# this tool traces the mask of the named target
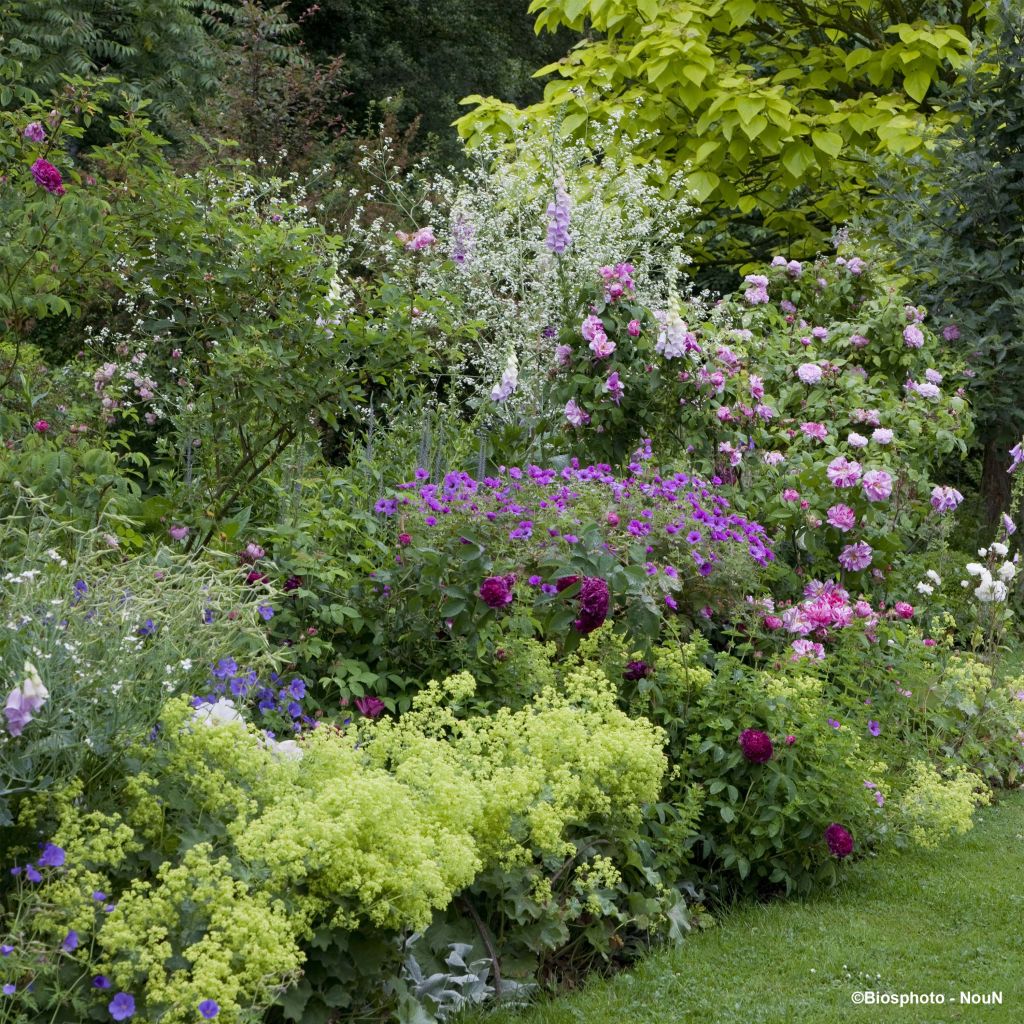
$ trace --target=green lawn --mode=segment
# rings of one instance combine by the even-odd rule
[[[971,834],[949,840],[940,850],[894,853],[852,865],[844,885],[813,900],[742,906],[726,915],[719,926],[695,936],[679,950],[660,952],[630,971],[520,1013],[505,1011],[470,1017],[467,1021],[497,1024],[829,1024],[833,1022],[1024,1022],[1024,793],[1006,795],[997,807],[983,809]],[[868,989],[900,993],[943,993],[945,1006],[855,1006],[850,998],[855,991]],[[979,993],[1003,992],[1002,1006],[960,1005],[960,991]]]

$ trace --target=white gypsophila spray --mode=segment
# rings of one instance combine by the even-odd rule
[[[476,341],[437,354],[458,388],[451,397],[489,413],[499,404],[504,415],[514,417],[527,407],[538,411],[543,382],[554,362],[555,335],[566,322],[585,315],[579,298],[598,283],[598,267],[625,261],[634,264],[637,300],[663,309],[680,286],[679,270],[690,262],[679,234],[681,222],[693,212],[687,203],[671,196],[684,195],[682,174],[666,177],[659,165],[633,160],[634,145],[614,124],[582,140],[561,140],[552,126],[544,133],[522,131],[507,146],[487,143],[471,151],[468,169],[420,179],[399,171],[382,151],[365,150],[362,167],[375,183],[362,200],[361,211],[386,206],[399,212],[411,232],[431,226],[434,243],[417,249],[393,237],[391,221],[383,217],[352,225],[343,259],[374,274],[407,280],[419,295],[452,295],[461,305],[464,319],[477,325]],[[560,225],[561,242],[551,249],[551,209],[561,216],[569,209],[569,225]],[[514,392],[507,390],[507,370],[513,359],[520,370]]]

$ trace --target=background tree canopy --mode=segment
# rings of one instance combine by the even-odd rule
[[[302,24],[309,50],[322,55],[345,54],[349,95],[345,105],[351,121],[361,124],[376,104],[388,97],[402,96],[400,115],[405,124],[420,116],[422,132],[435,134],[445,159],[457,158],[458,150],[449,125],[460,114],[459,102],[465,95],[485,89],[517,104],[539,100],[542,87],[531,78],[536,67],[560,56],[575,37],[554,25],[555,34],[538,37],[532,30],[525,3],[506,0],[377,0],[369,4],[353,4],[346,0],[323,0]]]
[[[619,119],[629,133],[641,138],[640,159],[660,158],[669,168],[688,167],[689,185],[707,217],[703,258],[736,265],[755,253],[786,250],[797,256],[813,253],[834,226],[862,207],[869,180],[868,153],[910,154],[924,145],[922,126],[946,121],[935,85],[954,79],[970,48],[970,40],[991,5],[969,0],[958,3],[904,3],[897,0],[831,0],[811,3],[743,0],[532,0],[538,33],[567,29],[586,36],[565,57],[541,70],[551,76],[541,101],[520,109],[495,97],[469,96],[475,108],[458,122],[460,131],[471,143],[525,122],[540,124],[558,119],[563,134],[585,134],[593,123]]]

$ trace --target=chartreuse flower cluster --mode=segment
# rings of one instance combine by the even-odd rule
[[[666,766],[661,731],[616,709],[614,687],[597,667],[575,668],[560,686],[548,685],[524,707],[488,717],[458,719],[450,708],[473,694],[476,683],[467,673],[428,686],[402,720],[369,721],[347,733],[323,726],[301,739],[302,759],[278,758],[259,730],[237,719],[201,720],[183,696],[167,703],[154,738],[135,750],[135,772],[119,791],[116,807],[88,810],[75,786],[34,807],[36,824],[57,819],[52,836],[65,857],[31,892],[35,932],[57,943],[73,928],[84,994],[115,1013],[170,1024],[193,1022],[201,1003],[226,1024],[247,1019],[248,1008],[269,1005],[302,971],[304,948],[316,929],[421,930],[484,870],[573,852],[570,834],[578,826],[598,830],[640,820],[643,806],[657,800]],[[619,865],[597,859],[580,868],[574,883],[584,901],[618,878]],[[45,995],[49,976],[39,969],[34,988]]]
[[[910,782],[899,803],[901,825],[912,842],[925,847],[935,848],[950,835],[967,833],[973,826],[973,814],[976,808],[990,802],[990,795],[982,779],[962,766],[956,766],[948,771],[945,778],[931,765],[923,761],[915,761],[909,767]]]

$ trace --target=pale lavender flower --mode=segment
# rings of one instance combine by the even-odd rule
[[[797,376],[804,384],[811,385],[815,384],[821,381],[823,374],[822,368],[817,363],[804,363],[799,366],[796,372]]]
[[[829,463],[826,472],[830,481],[835,487],[846,488],[854,486],[860,478],[861,472],[861,466],[858,462],[849,460],[839,455]]]
[[[573,399],[570,399],[565,406],[565,414],[566,418],[570,424],[576,427],[582,426],[590,422],[590,415]]]
[[[886,500],[891,495],[893,483],[891,475],[883,470],[872,470],[865,473],[861,481],[864,495],[869,501],[874,502]]]
[[[452,259],[460,268],[465,266],[470,256],[475,238],[475,228],[472,222],[467,219],[462,212],[458,212],[452,220],[450,253]]]
[[[948,486],[936,486],[931,492],[931,507],[940,514],[955,510],[963,500],[963,495],[955,488]]]
[[[873,550],[870,545],[862,541],[844,547],[838,557],[839,564],[848,571],[860,571],[868,567],[872,563]]]
[[[625,389],[619,378],[617,370],[609,376],[604,386],[604,391],[609,393],[616,405],[620,404],[621,399]]]
[[[565,189],[563,178],[558,178],[555,183],[555,199],[547,206],[547,215],[549,219],[545,244],[549,250],[558,255],[563,254],[572,241],[569,231],[571,200]]]
[[[924,343],[924,336],[920,328],[915,324],[910,324],[904,329],[903,334],[904,341],[907,347],[915,349],[921,348]]]

